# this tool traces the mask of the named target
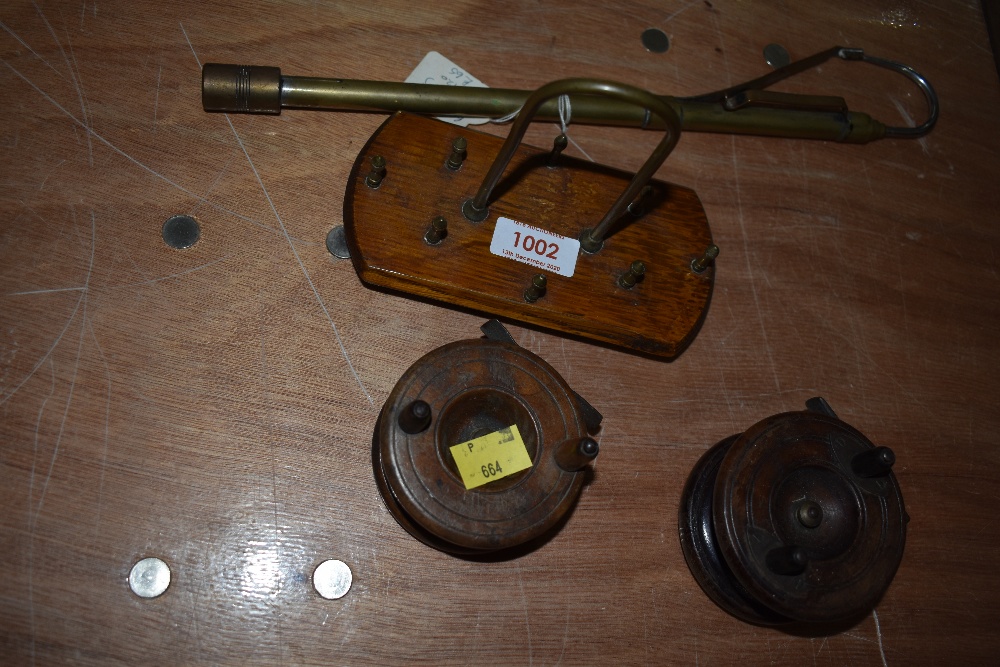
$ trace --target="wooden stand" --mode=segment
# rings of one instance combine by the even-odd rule
[[[594,226],[632,178],[632,174],[563,156],[550,168],[548,151],[521,145],[496,191],[486,220],[476,223],[464,218],[462,204],[474,196],[502,143],[502,139],[419,116],[400,113],[390,118],[374,135],[355,160],[346,191],[344,217],[346,237],[356,271],[363,282],[456,305],[665,358],[674,358],[693,338],[707,308],[714,280],[713,265],[698,273],[691,266],[713,242],[703,207],[693,190],[656,180],[636,215],[628,212],[617,224],[599,252],[592,255],[581,252],[572,278],[559,275],[491,253],[490,247],[497,218],[506,217],[576,240],[584,229]],[[446,166],[455,138],[466,138],[468,156],[456,171]],[[618,282],[636,259],[646,265],[645,275],[629,290]],[[447,221],[447,235],[435,246],[424,240],[434,218],[441,216]],[[529,304],[524,293],[539,272],[548,278],[544,296]],[[384,175],[376,188],[368,184],[374,156],[385,158]]]

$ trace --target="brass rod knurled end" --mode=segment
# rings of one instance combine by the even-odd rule
[[[247,113],[280,114],[281,109],[281,76],[280,69],[275,67],[206,63],[202,69],[202,97],[204,111]]]

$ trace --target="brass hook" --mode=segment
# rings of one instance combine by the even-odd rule
[[[565,79],[552,82],[541,87],[529,96],[518,114],[511,130],[474,198],[465,201],[461,209],[467,219],[474,222],[483,221],[488,215],[489,198],[510,162],[536,112],[547,100],[569,94],[596,95],[612,97],[648,110],[661,118],[667,127],[664,137],[647,160],[637,172],[629,185],[594,228],[585,229],[581,236],[581,246],[588,254],[599,251],[611,225],[621,217],[676,145],[680,134],[680,119],[667,102],[642,89],[622,83],[593,79]]]
[[[919,138],[930,132],[937,120],[939,113],[939,102],[936,92],[927,79],[910,67],[898,62],[867,55],[862,49],[836,46],[777,69],[764,76],[721,90],[693,97],[679,98],[680,102],[720,102],[726,110],[733,111],[750,106],[767,106],[809,110],[822,110],[846,113],[848,108],[842,98],[827,96],[810,96],[763,92],[767,88],[780,81],[817,66],[834,57],[849,61],[862,61],[903,74],[920,88],[928,104],[928,118],[921,124],[914,127],[884,127],[884,137]]]

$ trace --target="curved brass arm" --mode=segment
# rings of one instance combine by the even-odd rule
[[[648,110],[661,118],[666,126],[665,136],[635,175],[627,188],[611,207],[595,228],[583,230],[581,245],[585,251],[593,253],[602,247],[604,237],[613,223],[619,219],[676,145],[680,134],[680,121],[672,108],[661,99],[642,89],[617,82],[579,78],[554,81],[541,87],[531,94],[518,114],[510,132],[473,199],[466,201],[462,209],[466,218],[476,223],[487,217],[490,196],[510,162],[526,131],[542,104],[551,99],[570,94],[607,96]]]

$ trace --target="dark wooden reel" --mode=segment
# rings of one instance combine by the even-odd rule
[[[376,481],[387,508],[402,527],[419,540],[439,550],[460,555],[484,554],[520,545],[540,537],[558,525],[574,505],[583,484],[586,464],[597,456],[597,443],[587,436],[588,409],[555,370],[541,358],[509,341],[477,339],[450,343],[423,356],[401,377],[382,408],[373,439],[373,464]],[[472,489],[465,488],[450,447],[498,431],[516,424],[531,460],[531,467]]]
[[[695,579],[712,600],[731,615],[753,624],[776,625],[798,621],[809,625],[857,619],[872,609],[891,583],[903,555],[907,518],[897,480],[890,470],[895,457],[887,447],[876,447],[861,433],[835,416],[823,399],[811,399],[808,410],[774,415],[712,447],[695,466],[682,494],[679,531],[683,552]]]

